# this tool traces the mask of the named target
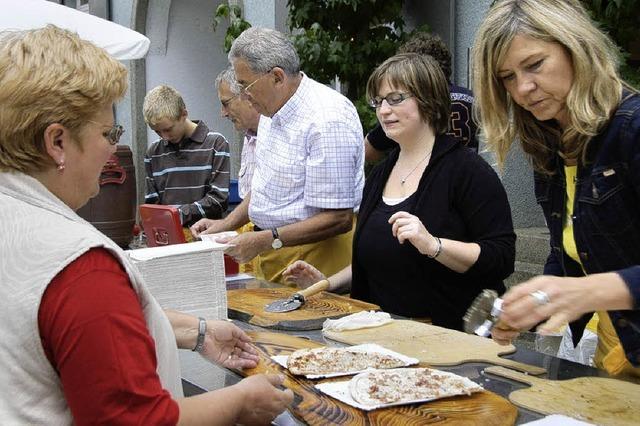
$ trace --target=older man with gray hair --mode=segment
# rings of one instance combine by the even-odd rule
[[[271,120],[260,120],[256,150],[257,159],[251,192],[231,214],[222,220],[201,220],[191,228],[194,235],[236,229],[251,220],[256,225],[255,232],[241,234],[228,242],[232,245],[228,253],[242,263],[257,256],[256,276],[271,281],[282,281],[282,273],[290,263],[301,258],[315,265],[326,275],[338,272],[350,263],[354,212],[361,200],[364,181],[363,162],[362,128],[355,108],[349,100],[334,90],[313,80],[300,71],[299,58],[291,41],[283,34],[271,29],[253,27],[242,33],[233,43],[229,57],[242,92],[258,112]]]
[[[261,116],[247,99],[241,95],[241,89],[237,83],[233,69],[230,65],[218,75],[215,81],[215,85],[221,106],[221,116],[228,119],[233,123],[236,130],[244,133],[243,145],[242,145],[240,169],[238,175],[238,183],[239,195],[243,200],[250,191],[255,165],[255,149],[257,137],[257,131]]]

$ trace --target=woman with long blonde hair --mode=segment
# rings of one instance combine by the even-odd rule
[[[593,311],[599,311],[598,342],[595,364],[613,374],[640,374],[640,233],[640,96],[620,79],[618,72],[618,49],[604,33],[600,31],[577,0],[502,0],[491,7],[477,34],[473,50],[476,115],[490,149],[494,151],[501,167],[512,143],[518,139],[534,168],[536,197],[543,210],[550,232],[551,251],[545,266],[544,274],[511,289],[505,296],[501,326],[494,330],[493,338],[501,343],[510,342],[519,332],[546,320],[538,329],[543,333],[553,331],[570,321],[576,343]]]

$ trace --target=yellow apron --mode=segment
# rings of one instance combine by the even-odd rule
[[[342,270],[352,262],[352,243],[355,224],[350,231],[319,242],[289,247],[283,247],[277,250],[266,251],[255,258],[255,276],[260,279],[285,284],[282,275],[284,271],[289,265],[297,260],[303,260],[314,266],[328,277]]]
[[[183,227],[183,233],[185,238],[185,242],[190,243],[190,242],[194,242],[195,240],[191,232],[189,227]]]
[[[249,273],[254,274],[256,267],[255,269],[256,257],[250,261],[245,263],[241,263],[239,266],[239,273]],[[244,225],[236,230],[239,233],[253,232],[254,226],[252,222],[248,222],[248,223]]]
[[[623,347],[614,328],[608,313],[599,311],[598,314],[599,318],[598,327],[598,343],[594,359],[594,363],[596,367],[606,370],[610,374],[616,376],[632,376],[640,379],[640,368],[633,367],[627,358]]]
[[[633,367],[626,357],[624,350],[607,312],[605,311],[598,311],[592,318],[587,327],[591,329],[597,324],[598,343],[594,357],[594,362],[595,366],[606,371],[613,376],[626,375],[640,377],[640,368]],[[577,166],[565,166],[565,172],[567,193],[566,206],[566,221],[563,227],[563,249],[570,257],[582,266],[578,255],[574,237],[572,222],[568,219],[573,216],[573,209],[575,194],[575,181],[577,170]]]

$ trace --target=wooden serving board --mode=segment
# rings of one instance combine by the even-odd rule
[[[376,343],[387,348],[418,359],[422,362],[432,366],[448,366],[457,365],[467,362],[485,362],[504,366],[537,375],[545,373],[546,369],[499,357],[503,355],[513,353],[515,349],[514,345],[502,346],[489,339],[453,330],[409,320],[397,320],[379,327],[339,332],[323,332],[324,336],[330,339],[353,345],[364,343]]]
[[[598,377],[586,377],[564,380],[550,380],[531,376],[501,367],[489,367],[483,371],[528,384],[530,388],[516,390],[510,393],[509,398],[512,402],[522,407],[545,414],[561,414],[599,425],[613,425],[617,426],[636,425],[640,424],[640,385],[614,379]]]
[[[365,310],[380,310],[379,306],[332,293],[324,292],[309,297],[304,305],[293,311],[282,313],[271,313],[264,310],[265,306],[274,301],[290,297],[297,289],[286,287],[278,288],[264,288],[228,290],[227,295],[228,314],[229,318],[236,319],[261,327],[285,330],[312,330],[321,329],[323,322],[327,319],[333,319]]]
[[[256,368],[243,370],[238,373],[247,376],[262,373],[280,373],[285,375],[284,387],[291,388],[295,395],[293,404],[290,410],[294,416],[309,425],[345,424],[354,425],[423,425],[429,423],[465,425],[514,425],[518,410],[508,400],[488,391],[483,391],[467,396],[459,396],[423,403],[375,410],[367,412],[347,405],[322,393],[313,386],[319,382],[347,380],[347,377],[319,380],[312,380],[292,375],[285,369],[270,359],[271,355],[288,355],[296,349],[323,346],[318,343],[290,335],[268,332],[248,332],[260,354],[260,362]]]

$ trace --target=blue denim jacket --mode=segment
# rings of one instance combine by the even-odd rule
[[[587,165],[578,166],[574,210],[572,216],[575,241],[580,259],[585,271],[589,274],[616,271],[623,279],[629,288],[634,300],[633,310],[609,312],[613,324],[624,348],[627,357],[634,366],[640,366],[640,95],[624,92],[621,104],[605,129],[589,143],[587,154]],[[543,273],[558,276],[582,276],[583,272],[578,264],[566,255],[562,247],[562,235],[566,193],[563,161],[556,157],[556,174],[549,176],[535,173],[535,191],[537,200],[543,210],[550,232],[551,251]],[[575,341],[579,340],[588,317],[587,315],[572,325]]]

